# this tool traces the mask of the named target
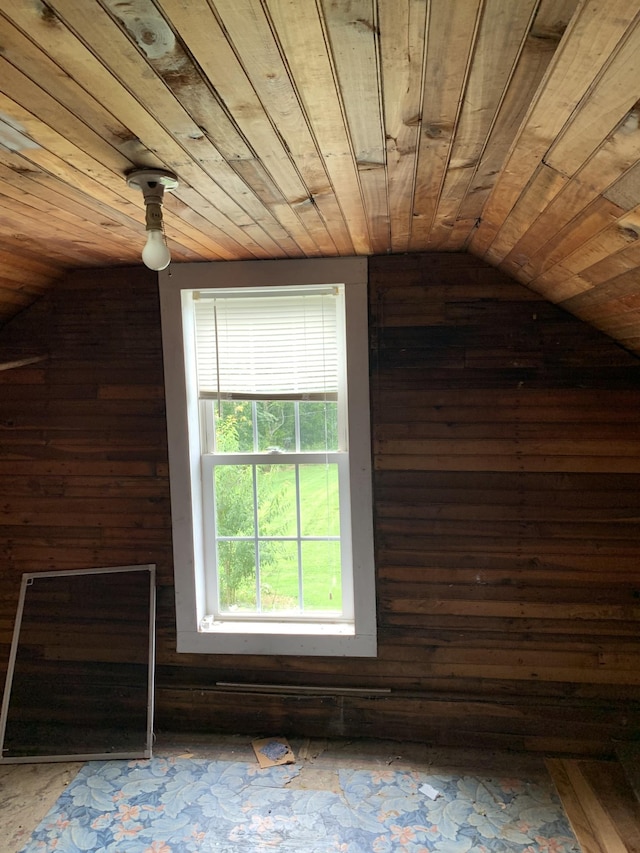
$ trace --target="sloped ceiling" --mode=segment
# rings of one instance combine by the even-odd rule
[[[29,304],[71,268],[138,264],[145,234],[142,194],[126,185],[125,174],[135,167],[156,166],[175,171],[180,187],[164,197],[166,234],[174,262],[468,250],[640,352],[640,106],[640,0],[49,0],[0,0],[0,319],[5,320]]]

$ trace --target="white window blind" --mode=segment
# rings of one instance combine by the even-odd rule
[[[255,290],[241,294],[200,293],[194,302],[198,384],[199,398],[219,397],[241,399],[335,399],[338,390],[337,287],[284,295],[276,290],[267,295],[256,294]]]

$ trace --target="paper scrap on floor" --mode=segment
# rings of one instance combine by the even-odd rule
[[[440,792],[427,783],[424,783],[418,790],[423,793],[432,800],[434,800],[441,796]]]
[[[285,738],[281,737],[275,737],[273,738],[263,738],[252,741],[252,745],[258,761],[261,768],[265,768],[280,765],[295,763],[295,756],[289,744]]]

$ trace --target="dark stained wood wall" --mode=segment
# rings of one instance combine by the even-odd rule
[[[170,516],[159,314],[155,277],[144,270],[75,272],[59,289],[20,315],[0,335],[0,350],[47,353],[46,362],[0,372],[0,642],[5,662],[22,571],[149,563],[159,567],[157,729],[427,739],[444,744],[608,754],[613,740],[640,736],[640,424],[640,360],[470,255],[432,254],[372,258],[370,264],[374,478],[380,645],[378,660],[175,654]],[[290,685],[291,695],[235,693],[217,686],[222,682]],[[361,694],[343,695],[336,688],[359,688]]]
[[[520,733],[527,747],[550,748],[598,736],[598,727],[614,726],[609,733],[621,738],[637,723],[640,692],[640,418],[640,361],[594,330],[467,255],[426,255],[373,259],[370,269],[372,324],[372,372],[378,584],[384,656],[420,675],[416,686],[432,695],[473,694],[517,703],[518,713],[501,721],[505,731]]]

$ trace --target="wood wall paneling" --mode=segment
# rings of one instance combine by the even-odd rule
[[[469,254],[377,256],[370,260],[371,373],[379,654],[376,659],[177,655],[175,648],[170,510],[159,313],[154,275],[141,269],[77,272],[4,328],[0,346],[36,339],[47,360],[0,373],[0,649],[6,662],[21,572],[155,562],[158,574],[157,728],[420,739],[447,744],[608,755],[613,739],[631,739],[640,733],[640,568],[638,561],[640,502],[640,361],[607,338]],[[287,684],[292,695],[241,695],[216,685],[220,682]],[[335,687],[364,689],[364,695],[335,695]],[[321,688],[320,696],[294,692],[297,685]],[[391,689],[386,695],[366,695],[371,689]]]

